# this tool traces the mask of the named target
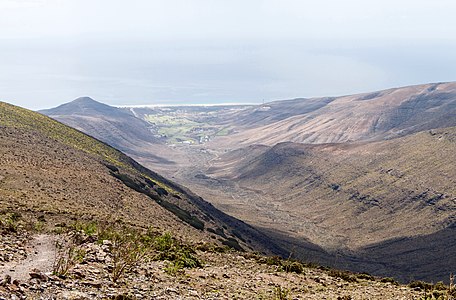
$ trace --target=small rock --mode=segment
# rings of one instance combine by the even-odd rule
[[[0,286],[5,286],[11,284],[11,276],[9,275],[5,275],[4,279],[1,281],[0,282]]]
[[[77,269],[75,270],[72,271],[72,272],[75,278],[80,279],[84,278],[85,276],[81,270]]]
[[[93,235],[91,236],[87,236],[87,237],[83,239],[82,244],[92,243],[96,242],[98,238],[96,237],[98,236]]]
[[[56,282],[59,282],[61,280],[58,276],[54,275],[48,275],[49,280]]]
[[[80,300],[91,299],[91,297],[87,294],[82,292],[72,291],[68,291],[70,292],[65,291],[65,292],[60,293],[57,298],[59,299],[72,300]]]
[[[47,275],[43,273],[39,270],[37,269],[33,269],[29,274],[32,279],[38,279],[45,282],[49,279]]]
[[[178,291],[176,289],[168,287],[167,289],[166,287],[166,292],[169,293],[178,293]]]
[[[95,288],[99,288],[98,289],[102,287],[102,282],[98,281],[85,281],[81,282],[83,285],[90,286]]]

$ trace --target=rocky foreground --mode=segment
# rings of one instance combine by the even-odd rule
[[[0,271],[2,278],[0,285],[0,299],[424,299],[425,292],[422,286],[411,287],[397,284],[394,280],[386,278],[375,278],[366,274],[354,274],[303,265],[297,262],[288,263],[272,257],[266,257],[251,253],[242,253],[206,244],[195,245],[195,251],[180,243],[168,234],[157,236],[153,242],[154,251],[141,251],[127,242],[120,243],[114,234],[110,240],[98,234],[87,234],[82,230],[63,233],[33,235],[25,233],[3,234],[0,244]],[[52,260],[52,265],[43,264],[42,256],[36,262],[40,269],[29,263],[27,257],[39,255],[47,246],[51,240],[56,247],[54,252],[47,249],[48,263]],[[448,291],[433,291],[444,297]],[[21,271],[24,265],[30,268],[26,273]],[[136,245],[145,245],[143,240]]]

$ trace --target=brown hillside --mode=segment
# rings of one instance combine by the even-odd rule
[[[311,242],[330,251],[345,249],[347,255],[356,257],[359,251],[365,261],[363,267],[373,272],[390,273],[405,279],[409,276],[428,279],[445,278],[452,268],[456,259],[452,254],[444,255],[445,251],[456,246],[455,240],[451,234],[456,218],[456,151],[456,127],[427,131],[397,139],[375,143],[308,145],[289,143],[278,144],[255,157],[238,158],[237,168],[233,167],[234,154],[230,154],[226,160],[230,171],[227,175],[223,155],[207,173],[215,178],[234,181],[241,189],[257,191],[261,196],[259,200],[244,203],[244,209],[256,214],[242,214],[249,223],[284,231],[294,238],[309,238]],[[444,265],[438,265],[442,257],[428,256],[434,250],[446,257]],[[414,261],[415,265],[400,268],[395,264],[400,262]],[[269,206],[262,206],[255,201],[268,202]],[[444,240],[429,242],[437,237]],[[258,208],[264,208],[259,213]]]
[[[202,199],[183,188],[140,165],[122,153],[78,131],[42,115],[4,103],[0,103],[1,142],[0,146],[1,186],[1,208],[8,211],[16,210],[53,216],[59,216],[65,219],[102,220],[118,221],[146,228],[150,226],[181,232],[180,236],[190,238],[195,241],[209,235],[206,230],[218,230],[223,232],[222,226],[227,228],[222,236],[216,236],[222,241],[228,239],[244,244],[236,235],[252,244],[244,247],[257,247],[267,252],[284,253],[281,249],[270,243],[267,238],[248,225],[219,211]]]
[[[297,262],[265,257],[251,253],[232,252],[215,244],[251,245],[270,250],[275,247],[272,241],[260,240],[265,237],[249,226],[218,211],[200,198],[138,164],[118,151],[73,129],[33,112],[0,102],[0,275],[0,298],[11,299],[136,299],[255,299],[319,299],[324,298],[363,299],[367,296],[373,299],[399,299],[405,297],[416,299],[420,293],[409,287],[397,286],[393,280],[333,270],[323,270]]]
[[[370,93],[331,98],[300,99],[267,103],[264,106],[249,108],[223,121],[239,133],[218,139],[216,144],[234,148],[240,145],[261,144],[274,145],[281,142],[314,143],[336,143],[366,140],[376,140],[396,137],[428,129],[456,126],[456,83],[429,84],[398,88]]]

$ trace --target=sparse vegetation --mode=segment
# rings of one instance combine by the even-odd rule
[[[117,282],[125,273],[130,271],[140,263],[145,258],[147,251],[147,245],[140,239],[131,233],[121,232],[117,232],[111,235],[111,240],[110,249],[112,257],[112,263],[113,265],[111,273],[111,277],[113,282]]]
[[[60,243],[57,243],[57,249],[59,249],[59,254],[54,263],[53,270],[53,274],[63,278],[67,276],[71,268],[75,266],[78,263],[82,262],[86,252],[82,249],[80,249],[72,240],[69,245],[64,245]]]
[[[203,266],[202,262],[196,257],[196,254],[192,247],[181,243],[174,238],[168,232],[162,235],[155,238],[154,243],[154,247],[157,252],[153,258],[153,259],[158,260],[166,260],[170,261],[170,265],[168,266],[167,271],[173,271],[170,273],[176,274],[179,269],[186,268],[194,268]]]
[[[89,236],[91,236],[98,232],[98,226],[96,222],[92,221],[90,222],[75,222],[71,227],[76,231],[81,231],[85,234]]]
[[[358,282],[357,276],[347,271],[344,271],[332,269],[333,270],[330,270],[328,274],[333,277],[342,279],[348,282]]]
[[[375,277],[369,274],[365,273],[359,273],[355,274],[356,277],[361,280],[365,280],[374,281],[375,279]]]
[[[285,272],[293,272],[299,274],[303,273],[304,272],[304,268],[302,264],[300,262],[296,261],[293,261],[287,260],[281,263]]]
[[[438,282],[435,284],[429,283],[422,281],[413,281],[409,283],[409,287],[410,287],[418,291],[421,291],[424,295],[419,300],[449,300],[456,299],[456,291],[454,287],[454,276],[450,274],[450,282],[449,287],[442,282]]]
[[[386,278],[382,278],[381,281],[381,282],[386,283],[390,283],[394,285],[399,285],[399,284],[394,278],[388,277],[384,277]]]
[[[308,265],[294,260],[249,253],[241,253],[230,249],[244,250],[233,236],[244,241],[240,231],[233,230],[229,222],[221,222],[215,217],[211,219],[192,205],[184,192],[178,195],[179,187],[146,172],[122,154],[97,141],[92,140],[79,132],[44,118],[33,116],[38,125],[26,122],[22,129],[27,128],[32,132],[17,138],[8,150],[17,148],[21,140],[25,140],[37,151],[41,142],[46,145],[41,152],[62,152],[46,161],[21,153],[12,155],[5,160],[20,162],[4,172],[16,172],[8,180],[14,177],[20,178],[1,192],[2,208],[8,207],[8,212],[0,215],[1,243],[5,235],[9,238],[8,245],[26,244],[26,234],[23,241],[15,238],[17,234],[22,234],[26,216],[9,212],[18,207],[32,216],[26,228],[46,233],[52,230],[66,238],[72,237],[71,242],[59,244],[60,253],[54,264],[54,274],[64,280],[53,278],[46,284],[34,281],[20,287],[40,294],[49,288],[67,290],[75,288],[92,293],[105,283],[120,294],[109,296],[114,299],[134,299],[137,295],[129,291],[139,292],[142,297],[154,288],[170,297],[186,297],[185,292],[189,292],[193,298],[212,293],[212,299],[225,294],[233,298],[253,298],[259,289],[275,299],[291,299],[295,294],[300,296],[311,289],[313,295],[334,299],[334,289],[340,295],[346,292],[355,293],[357,288],[372,290],[379,289],[381,295],[424,294],[422,299],[450,300],[455,294],[452,282],[449,287],[440,282],[436,284],[411,283],[409,287],[396,287],[397,283],[393,278],[377,279],[368,274],[357,274],[324,268],[308,269]],[[71,183],[78,180],[89,183],[96,182],[90,189],[100,194],[85,194],[86,186],[76,185],[67,190]],[[24,250],[14,258],[6,247],[1,247],[1,262],[27,255]],[[67,168],[67,164],[56,166],[56,157],[62,162],[66,162],[68,152],[75,156],[76,165]],[[145,195],[185,222],[178,222],[153,202],[131,190]],[[446,199],[442,193],[436,196],[425,197],[427,205]],[[207,232],[216,234],[223,246],[206,242],[213,236]],[[0,284],[0,295],[8,285],[14,290],[19,285],[2,282]],[[42,177],[29,176],[38,170],[47,170]],[[345,192],[346,181],[341,183],[344,189],[334,186],[329,186],[334,190]],[[159,212],[147,214],[150,205]],[[205,223],[200,220],[201,216],[211,227],[204,231]],[[353,296],[338,296],[342,300],[352,299]],[[41,179],[52,175],[54,182]],[[324,184],[327,191],[329,182],[339,182],[331,179]],[[50,137],[40,141],[36,135]],[[196,245],[184,241],[188,236]],[[79,219],[70,226],[56,224],[65,224]],[[363,196],[357,200],[373,200]],[[178,279],[172,277],[180,274],[186,274]],[[153,222],[154,229],[145,229]],[[109,172],[124,184],[108,175]],[[29,113],[22,113],[21,117],[28,117]],[[7,111],[15,109],[6,105]],[[362,280],[376,280],[370,283]],[[12,116],[12,123],[17,122]],[[250,284],[253,277],[255,284]]]
[[[291,297],[289,289],[284,288],[280,286],[275,286],[273,292],[273,299],[276,300],[287,300],[291,299]]]
[[[16,213],[12,212],[14,213],[8,213],[1,215],[0,216],[0,228],[3,233],[13,233],[17,232],[18,228],[19,220],[21,218],[20,214]]]
[[[227,246],[238,251],[245,251],[239,244],[237,240],[233,238],[228,238],[224,240],[223,239],[222,244]]]
[[[267,265],[273,266],[277,266],[279,271],[290,273],[294,273],[299,274],[304,273],[304,265],[300,261],[289,258],[288,259],[284,259],[278,256],[267,256],[265,257],[261,255],[253,253],[246,253],[245,256],[247,258],[253,258],[259,262],[259,263],[263,263]]]
[[[131,227],[103,223],[98,225],[96,222],[77,222],[72,227],[75,231],[94,239],[82,238],[77,234],[73,235],[75,241],[58,263],[56,273],[65,274],[74,263],[74,254],[76,249],[73,245],[77,243],[81,244],[88,240],[96,241],[100,244],[107,246],[112,260],[112,268],[110,268],[111,278],[113,282],[119,281],[125,273],[129,273],[140,264],[150,259],[154,260],[169,261],[165,271],[171,274],[176,274],[185,268],[194,268],[203,266],[201,260],[197,257],[193,247],[179,241],[169,233],[159,234],[151,230],[145,232]]]
[[[202,230],[205,228],[204,223],[198,217],[191,214],[187,211],[172,203],[164,199],[163,196],[169,195],[165,189],[160,187],[151,189],[147,184],[133,178],[126,174],[122,174],[111,172],[111,175],[117,178],[123,182],[127,186],[138,192],[143,194],[147,196],[153,200],[164,208],[171,212],[175,215],[180,219],[185,222],[197,229]]]

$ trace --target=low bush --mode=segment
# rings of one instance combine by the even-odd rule
[[[375,277],[369,274],[365,273],[359,273],[355,275],[358,279],[363,280],[375,281]]]
[[[358,280],[356,276],[347,271],[333,270],[335,269],[331,270],[330,270],[328,274],[333,277],[342,279],[343,280],[349,282],[358,282]]]
[[[168,232],[162,235],[155,238],[153,246],[157,252],[153,259],[156,260],[167,260],[171,262],[176,269],[189,268],[202,267],[203,265],[201,261],[197,258],[194,250],[190,247],[181,243],[173,237]]]
[[[109,269],[112,282],[117,282],[125,274],[131,271],[141,263],[149,259],[158,260],[165,260],[170,261],[166,271],[175,274],[172,270],[180,270],[184,268],[189,268],[202,267],[203,263],[199,260],[193,247],[183,243],[175,238],[169,233],[159,234],[151,229],[146,231],[118,224],[99,223],[93,222],[86,223],[78,222],[70,227],[77,232],[73,235],[74,245],[80,245],[88,242],[96,242],[105,244],[109,246],[108,252],[112,259],[112,267]],[[56,274],[66,275],[75,262],[74,248],[70,247],[59,259],[56,263],[55,270]]]
[[[300,262],[294,261],[283,261],[282,263],[283,271],[291,273],[291,272],[295,273],[300,274],[304,272],[304,268],[302,264]]]
[[[384,279],[383,277],[380,281],[383,283],[390,283],[394,285],[399,285],[399,284],[394,278],[386,277]]]
[[[21,219],[21,215],[13,212],[14,213],[7,213],[3,215],[0,215],[0,230],[5,233],[16,233],[18,229],[19,221]]]
[[[287,289],[283,288],[280,286],[275,286],[273,292],[273,299],[276,300],[286,300],[291,299],[290,291]]]
[[[53,268],[53,274],[60,277],[65,278],[68,274],[71,268],[77,264],[83,261],[85,255],[85,251],[77,247],[74,243],[70,243],[70,245],[65,247],[61,244],[57,243],[57,248],[59,249],[59,253],[54,263]]]
[[[237,240],[233,238],[227,238],[227,239],[222,241],[222,244],[238,251],[242,251],[241,252],[245,251],[239,244]]]

